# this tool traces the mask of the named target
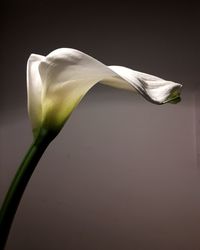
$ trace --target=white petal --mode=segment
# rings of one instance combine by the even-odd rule
[[[45,57],[39,55],[33,54],[31,54],[28,60],[27,65],[27,85],[28,105],[28,110],[33,130],[37,129],[40,125],[42,116],[41,117],[42,112],[41,105],[41,100],[42,84],[40,74],[38,68],[39,64],[44,58]]]
[[[94,81],[99,80],[103,81],[104,84],[109,85],[113,87],[136,91],[137,91],[142,95],[148,100],[154,103],[160,104],[165,103],[169,101],[174,92],[176,93],[180,91],[181,86],[180,84],[165,80],[155,76],[147,74],[132,70],[128,68],[120,66],[107,66],[103,64],[95,59],[75,49],[64,48],[56,50],[49,54],[46,58],[40,65],[40,71],[43,78],[43,82],[46,82],[47,86],[54,84],[62,83],[67,81],[74,80],[78,81],[80,79],[81,81],[94,79]],[[111,69],[112,71],[108,70]]]
[[[105,78],[113,77],[111,76],[116,74],[106,66],[100,62],[93,58],[77,50],[73,49],[58,49],[49,54],[39,65],[39,69],[43,84],[42,108],[43,112],[43,122],[49,127],[54,118],[54,126],[56,122],[58,127],[59,125],[64,122],[64,117],[67,118],[71,111],[75,108],[82,98],[89,90],[93,86],[98,82]]]
[[[137,90],[141,95],[149,101],[156,104],[164,104],[164,103],[172,101],[178,97],[179,97],[181,88],[182,86],[181,84],[165,80],[155,76],[148,74],[139,72],[125,67],[119,66],[109,66],[109,68],[115,72],[119,77],[117,77],[122,79],[118,81],[118,85],[114,85],[114,87],[124,88],[122,87],[126,84],[129,83],[130,87],[132,87],[133,91]],[[113,83],[108,81],[103,83],[106,84],[113,86]]]
[[[113,72],[110,71],[109,68],[100,62],[86,54],[80,51],[73,49],[65,48],[61,48],[63,49],[58,49],[52,52],[48,55],[46,57],[40,64],[39,68],[41,75],[42,80],[48,88],[49,86],[73,80],[96,79],[101,79],[107,76],[113,75]]]
[[[78,50],[66,48],[58,49],[52,52],[44,58],[42,60],[39,64],[39,70],[42,81],[42,123],[49,127],[52,124],[59,126],[64,123],[65,120],[92,86],[99,82],[115,87],[136,91],[138,92],[148,100],[154,103],[160,104],[171,101],[179,95],[181,85],[173,82],[167,81],[157,77],[131,70],[131,69],[119,66],[107,66],[88,55]],[[41,97],[41,91],[40,93],[40,99]]]

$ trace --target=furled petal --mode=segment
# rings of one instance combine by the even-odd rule
[[[39,55],[33,54],[31,54],[28,60],[27,65],[27,85],[28,105],[28,110],[30,119],[32,124],[33,130],[37,129],[40,125],[41,124],[42,112],[41,101],[42,85],[41,78],[38,69],[38,67],[40,63],[44,58],[44,57]]]
[[[173,82],[167,81],[157,77],[131,70],[131,69],[119,66],[107,66],[88,55],[78,50],[66,48],[62,48],[54,51],[45,57],[33,57],[29,64],[32,66],[28,66],[30,75],[28,80],[30,83],[32,79],[36,81],[33,86],[33,96],[30,100],[30,115],[34,114],[32,120],[36,119],[35,124],[41,121],[42,126],[50,128],[51,126],[61,128],[64,123],[70,114],[90,88],[99,82],[113,87],[136,91],[138,92],[148,100],[154,103],[159,104],[169,102],[179,97],[181,85]],[[29,88],[29,95],[32,95],[30,87]],[[39,117],[35,114],[41,114],[41,119]],[[37,107],[31,107],[35,103]],[[38,89],[36,90],[36,85]]]
[[[143,96],[149,101],[156,104],[163,104],[169,102],[171,102],[178,98],[179,100],[180,96],[181,85],[177,83],[165,80],[155,76],[148,74],[139,72],[125,67],[119,66],[109,66],[110,70],[111,69],[118,75],[127,82]],[[123,87],[124,84],[122,80],[120,83],[119,81],[118,87]]]

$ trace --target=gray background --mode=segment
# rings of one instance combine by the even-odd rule
[[[140,71],[157,75],[183,84],[182,102],[176,105],[157,106],[149,103],[140,96],[102,86],[95,86],[77,108],[61,132],[48,148],[32,177],[26,190],[16,215],[9,238],[6,250],[55,250],[59,249],[82,250],[200,250],[200,207],[199,140],[199,68],[200,51],[199,12],[198,6],[193,4],[171,4],[162,2],[149,4],[106,2],[83,3],[63,1],[52,2],[48,1],[4,1],[2,26],[3,34],[1,41],[1,133],[0,147],[1,151],[0,186],[0,201],[1,203],[11,180],[25,152],[32,141],[31,130],[26,108],[26,62],[30,53],[47,54],[58,47],[71,47],[84,51],[108,65],[123,65]]]

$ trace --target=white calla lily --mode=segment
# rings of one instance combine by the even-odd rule
[[[90,56],[78,50],[67,48],[62,48],[54,51],[45,57],[43,56],[33,54],[29,57],[27,67],[28,108],[33,130],[36,134],[41,127],[48,129],[60,130],[68,117],[83,97],[96,83],[100,83],[114,87],[135,91],[139,93],[145,98],[152,103],[161,104],[174,101],[180,99],[180,93],[181,85],[173,82],[164,80],[158,77],[135,71],[126,67],[116,66],[107,66]]]
[[[4,249],[13,220],[22,196],[28,182],[38,162],[51,141],[54,139],[74,109],[87,92],[98,82],[104,84],[114,87],[134,91],[139,93],[149,101],[156,104],[162,104],[168,102],[177,102],[180,98],[180,92],[181,86],[180,84],[164,80],[158,77],[139,72],[120,66],[107,66],[86,54],[74,49],[64,48],[55,50],[45,57],[33,54],[29,57],[27,65],[27,81],[28,103],[28,109],[34,136],[34,140],[20,165],[10,186],[4,201],[0,210],[0,249]]]

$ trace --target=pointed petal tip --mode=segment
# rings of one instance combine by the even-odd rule
[[[32,62],[36,61],[40,61],[44,59],[45,57],[38,54],[31,53],[28,59],[28,61],[32,61]]]
[[[170,94],[168,98],[164,103],[163,101],[163,105],[165,103],[176,104],[180,102],[181,100],[181,92],[183,85],[178,83],[175,83],[174,87],[172,89]]]

